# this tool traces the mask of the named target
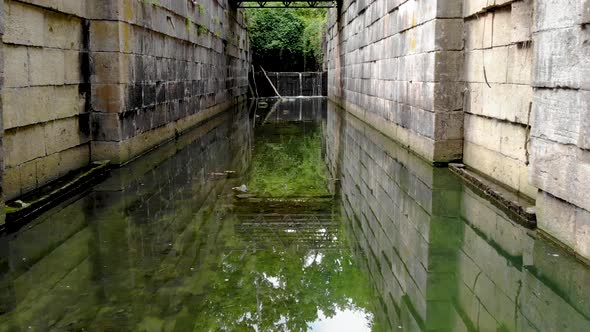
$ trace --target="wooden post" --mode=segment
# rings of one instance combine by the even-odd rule
[[[283,97],[281,96],[276,88],[268,76],[266,72],[263,68],[264,67],[260,66],[265,76],[274,90],[276,94],[279,98],[283,99]]]
[[[257,99],[259,96],[259,94],[257,88],[256,78],[255,69],[253,65],[250,67],[252,67],[253,79],[253,81],[255,92]]]

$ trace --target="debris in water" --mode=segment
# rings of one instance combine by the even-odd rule
[[[25,208],[30,206],[32,204],[24,202],[21,200],[17,200],[13,202],[18,205],[19,205],[20,208]]]
[[[238,187],[234,187],[232,188],[233,190],[245,193],[248,192],[248,189],[246,185],[244,184]]]
[[[225,177],[228,175],[224,172],[212,172],[208,174],[212,177]]]
[[[254,198],[257,196],[254,194],[237,194],[236,197],[241,199]]]

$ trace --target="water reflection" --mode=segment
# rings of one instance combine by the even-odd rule
[[[396,145],[352,116],[343,114],[329,104],[326,130],[329,149],[326,154],[328,169],[333,176],[340,179],[341,203],[345,220],[356,251],[356,261],[366,269],[379,296],[379,301],[374,301],[375,325],[386,331],[398,330],[499,331],[590,331],[590,271],[566,254],[542,241],[535,239],[535,235],[514,223],[502,212],[458,181],[445,169],[431,167],[412,154]]]
[[[269,119],[254,126],[245,108],[227,113],[208,122],[188,135],[115,172],[90,194],[55,209],[16,234],[2,238],[2,266],[0,284],[0,331],[75,331],[91,329],[101,331],[293,331],[322,330],[322,320],[329,324],[360,319],[366,326],[370,299],[374,297],[366,276],[354,263],[331,195],[327,190],[327,179],[322,157],[321,108],[307,109],[293,121],[288,110],[302,104],[288,102],[274,109],[280,111],[279,116],[256,112]],[[243,185],[250,189],[245,193],[231,189]]]
[[[213,119],[184,137],[113,173],[111,177],[86,196],[77,197],[37,219],[25,229],[0,239],[0,331],[401,331],[427,330],[468,331],[590,331],[590,274],[587,268],[516,224],[502,212],[470,190],[444,168],[433,168],[350,115],[343,114],[322,98],[268,102],[249,113],[246,105]]]

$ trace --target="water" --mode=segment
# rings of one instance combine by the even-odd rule
[[[323,99],[299,99],[256,110],[251,119],[245,106],[219,116],[186,135],[119,170],[85,196],[76,197],[35,220],[29,226],[0,240],[0,331],[405,331],[428,330],[459,331],[590,331],[590,271],[574,259],[509,220],[505,214],[467,188],[444,168],[433,168],[351,116],[339,112]],[[245,184],[248,192],[235,190]]]

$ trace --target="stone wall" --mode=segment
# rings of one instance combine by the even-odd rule
[[[461,8],[461,0],[415,1],[344,0],[339,12],[335,9],[331,10],[328,24],[326,64],[329,74],[329,97],[403,145],[409,146],[424,158],[432,161],[443,162],[461,159],[463,136],[463,89],[462,76],[463,48]]]
[[[250,66],[249,44],[241,12],[229,7],[227,0],[209,0],[196,2],[185,0],[146,1],[130,0],[55,1],[43,0],[4,0],[4,87],[2,91],[5,169],[3,185],[5,198],[10,199],[28,192],[93,161],[107,159],[119,164],[128,161],[240,100],[247,92],[247,73]]]
[[[541,190],[537,198],[539,227],[568,246],[581,255],[590,260],[590,176],[590,0],[574,1],[536,0],[535,5],[533,36],[534,54],[533,79],[534,93],[532,131],[531,179],[533,185]]]
[[[242,12],[229,8],[228,0],[187,1],[129,1],[110,0],[100,1],[97,13],[100,19],[92,22],[90,29],[90,42],[92,69],[92,118],[93,130],[92,159],[109,159],[119,163],[124,162],[193,125],[197,122],[222,110],[247,93],[247,79],[250,66],[249,43],[243,23]]]
[[[463,160],[465,164],[532,198],[536,196],[537,189],[529,183],[529,168],[530,154],[528,141],[530,131],[533,90],[531,84],[533,55],[531,30],[533,18],[533,0],[505,1],[497,1],[492,5],[476,0],[465,0],[463,10],[465,21],[465,31],[464,77],[466,84],[465,107],[465,122]]]
[[[2,92],[5,166],[3,184],[5,198],[9,199],[21,195],[88,163],[90,159],[90,148],[89,117],[85,108],[86,92],[83,88],[84,79],[81,70],[80,55],[85,49],[84,41],[85,13],[77,1],[65,1],[66,6],[49,5],[50,1],[14,1],[6,0],[4,4],[4,85]]]
[[[328,24],[326,66],[329,71],[329,96],[355,115],[432,163],[460,159],[470,168],[537,202],[539,227],[586,258],[590,257],[590,196],[587,192],[589,173],[590,98],[589,85],[590,33],[590,1],[520,0],[460,0],[429,2],[417,0],[384,1],[372,0],[344,0],[340,9],[331,10]]]

